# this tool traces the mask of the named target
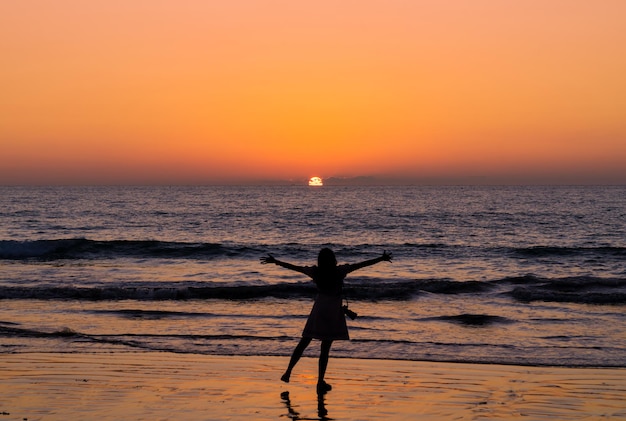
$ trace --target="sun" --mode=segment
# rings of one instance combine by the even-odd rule
[[[320,177],[314,176],[309,179],[308,184],[310,186],[323,186],[323,181]]]

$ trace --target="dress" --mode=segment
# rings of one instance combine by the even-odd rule
[[[318,287],[318,293],[302,334],[303,337],[313,338],[323,340],[349,340],[349,336],[345,317],[342,308],[342,292],[343,280],[347,273],[346,267],[342,266],[338,266],[332,273],[319,273],[316,267],[312,268],[311,276]]]

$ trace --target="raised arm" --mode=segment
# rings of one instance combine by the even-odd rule
[[[384,251],[382,255],[376,258],[368,260],[362,262],[349,265],[348,264],[347,273],[349,273],[362,268],[376,264],[380,262],[385,261],[391,262],[392,254]]]
[[[287,262],[281,261],[276,258],[270,254],[267,256],[261,257],[260,260],[261,264],[275,264],[282,267],[298,272],[305,274],[310,276],[310,272],[309,267],[295,265]]]

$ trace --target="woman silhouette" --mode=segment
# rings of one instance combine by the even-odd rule
[[[353,264],[337,265],[335,254],[330,248],[324,248],[318,253],[318,266],[299,266],[276,259],[271,254],[260,259],[262,264],[276,264],[282,267],[302,273],[312,278],[317,287],[318,293],[302,334],[302,338],[294,350],[287,369],[280,380],[288,383],[293,369],[301,357],[304,351],[314,338],[322,341],[319,359],[319,366],[317,390],[320,394],[331,390],[331,386],[324,381],[331,345],[334,340],[350,340],[342,307],[342,295],[343,281],[347,274],[359,269],[384,261],[391,262],[392,254],[385,251],[380,257]]]

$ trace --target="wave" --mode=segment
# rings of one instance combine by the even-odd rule
[[[522,257],[538,257],[561,256],[577,256],[582,255],[597,254],[616,257],[626,257],[626,248],[622,247],[612,247],[608,246],[596,247],[568,247],[546,246],[533,246],[513,249],[514,253]]]
[[[254,253],[259,254],[263,252],[244,246],[237,246],[229,247],[213,243],[201,243],[169,242],[153,240],[117,240],[103,241],[78,238],[74,239],[65,239],[22,241],[8,240],[0,241],[0,259],[15,260],[36,258],[46,260],[113,258],[125,257],[154,258],[209,258],[219,256],[230,256],[245,253]]]
[[[466,294],[488,295],[493,294],[508,296],[520,302],[542,301],[599,304],[626,304],[626,279],[587,277],[553,278],[543,278],[531,275],[517,277],[509,277],[493,281],[455,281],[443,279],[407,279],[399,281],[386,281],[364,278],[352,282],[344,287],[344,293],[351,300],[369,301],[388,300],[406,301],[416,299],[425,294],[461,295]],[[128,299],[150,301],[175,300],[246,300],[272,298],[285,299],[311,299],[317,293],[314,284],[310,282],[285,282],[274,284],[250,285],[197,284],[199,283],[183,284],[177,283],[142,286],[119,285],[86,287],[74,286],[67,287],[43,286],[30,287],[24,286],[0,286],[0,299],[28,299],[51,300],[63,299],[93,301],[107,301]]]
[[[15,324],[0,321],[0,337],[13,338],[34,338],[67,340],[81,342],[105,343],[145,349],[154,351],[189,352],[177,346],[178,341],[204,341],[208,342],[215,341],[221,343],[231,341],[243,341],[247,342],[254,341],[293,341],[292,337],[283,335],[275,336],[269,336],[246,334],[216,334],[212,335],[200,334],[151,334],[143,333],[95,334],[82,333],[66,327],[58,330],[46,331],[22,327]]]
[[[279,254],[310,259],[318,250],[318,245],[307,245],[295,243],[279,244],[236,244],[230,245],[215,243],[181,242],[150,240],[94,240],[82,238],[35,240],[30,241],[0,240],[0,260],[25,260],[29,259],[52,260],[75,259],[109,259],[130,257],[141,258],[209,259],[223,257],[239,257],[255,259],[269,251]],[[391,249],[398,258],[418,258],[427,255],[445,256],[448,252],[457,258],[460,253],[475,253],[486,258],[497,256],[509,256],[526,259],[531,258],[579,256],[587,257],[592,256],[620,259],[626,256],[626,247],[573,247],[539,246],[514,248],[495,248],[465,247],[451,244],[435,243],[416,244],[411,242],[401,244],[369,244],[351,245],[331,244],[340,256],[359,258],[371,254],[372,249]]]
[[[507,279],[516,285],[508,294],[520,302],[540,301],[555,302],[566,302],[586,304],[626,304],[626,279],[588,277],[586,276],[551,279],[528,275],[528,276]]]
[[[501,316],[482,314],[471,314],[463,313],[465,314],[443,316],[439,316],[430,318],[422,319],[424,321],[441,321],[450,322],[466,326],[487,326],[497,324],[504,324],[513,323],[513,320]]]
[[[131,299],[138,300],[177,300],[208,299],[241,300],[271,298],[289,299],[294,298],[309,298],[315,296],[316,288],[312,282],[291,282],[285,283],[258,285],[225,285],[213,284],[209,286],[160,285],[156,286],[118,286],[79,287],[75,286],[67,287],[43,286],[32,287],[10,286],[0,286],[0,299],[72,299],[98,301]],[[482,293],[490,290],[494,287],[487,282],[458,282],[447,280],[414,280],[395,282],[382,282],[378,280],[366,280],[343,287],[345,295],[352,300],[409,300],[424,292],[440,294]]]
[[[464,342],[450,341],[418,341],[406,339],[373,338],[351,339],[349,348],[334,347],[334,356],[338,358],[362,358],[429,361],[443,361],[464,363],[509,364],[534,366],[597,367],[624,367],[624,359],[619,357],[624,351],[620,348],[604,348],[605,354],[589,355],[590,348],[574,346],[526,347],[522,344],[499,344],[477,341]],[[79,332],[68,328],[52,331],[44,331],[16,326],[0,321],[0,337],[12,339],[22,338],[47,340],[42,350],[41,345],[36,345],[37,352],[53,352],[82,353],[87,349],[91,352],[114,352],[134,350],[153,352],[170,352],[182,354],[215,355],[237,355],[288,356],[295,341],[294,337],[283,335],[236,334],[152,334],[148,333],[92,334]],[[18,340],[21,345],[9,345],[3,352],[29,352],[29,346]]]
[[[205,259],[223,257],[239,257],[255,259],[269,252],[291,257],[311,259],[319,250],[319,245],[308,245],[297,243],[274,244],[230,245],[215,243],[182,242],[151,240],[95,240],[83,238],[68,238],[64,239],[34,240],[30,241],[4,240],[0,241],[0,259],[9,260],[21,260],[36,259],[48,261],[53,260],[134,258],[185,259]],[[344,257],[354,257],[371,256],[372,249],[393,249],[405,256],[413,256],[417,252],[427,252],[433,250],[443,250],[458,247],[442,244],[407,244],[381,245],[364,244],[358,245],[327,244],[323,246],[332,246],[338,254]]]

